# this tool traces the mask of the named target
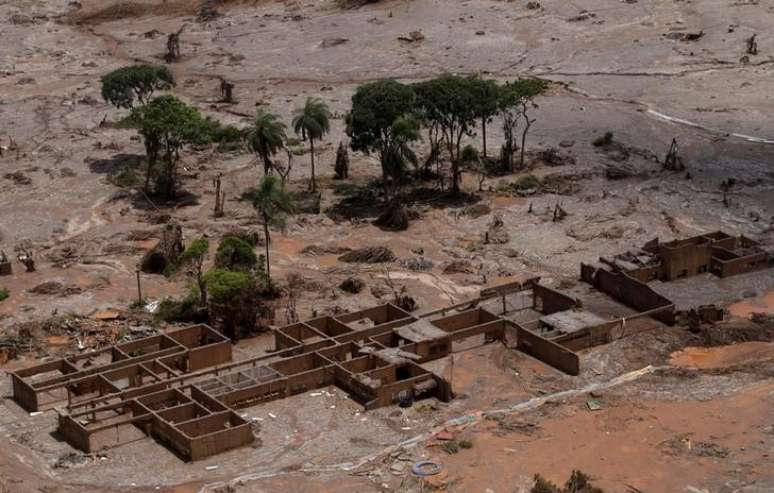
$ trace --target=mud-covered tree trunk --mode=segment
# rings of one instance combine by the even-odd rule
[[[316,193],[316,187],[315,166],[315,158],[314,143],[314,139],[310,137],[310,143],[311,165],[311,191]]]
[[[271,283],[270,262],[270,250],[269,246],[270,244],[269,221],[268,217],[265,212],[263,215],[263,222],[265,238],[266,269],[267,281],[270,287]]]
[[[487,119],[486,117],[482,117],[482,150],[483,158],[487,159],[487,136],[486,132],[487,124]]]

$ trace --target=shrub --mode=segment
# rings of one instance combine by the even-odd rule
[[[155,318],[169,323],[174,322],[184,322],[195,321],[199,315],[196,310],[199,297],[198,287],[192,286],[188,294],[182,300],[176,300],[169,298],[162,300],[155,314]]]
[[[218,247],[215,258],[215,267],[224,269],[249,271],[256,267],[258,260],[253,248],[247,241],[235,236],[225,236]]]
[[[578,470],[573,470],[571,476],[565,484],[563,488],[559,488],[558,486],[544,478],[539,474],[534,475],[534,484],[529,493],[604,493],[602,490],[593,486],[590,481],[591,477]]]
[[[6,288],[0,288],[0,302],[1,302],[7,299],[10,295],[10,291]]]
[[[461,152],[461,159],[463,163],[470,164],[474,163],[479,161],[479,152],[476,148],[471,145],[466,145]]]
[[[205,282],[208,288],[208,292],[212,300],[216,302],[225,302],[240,294],[243,291],[250,290],[254,285],[254,281],[251,275],[247,273],[220,268],[215,268],[207,272],[204,277]]]
[[[131,188],[138,184],[138,177],[133,167],[128,165],[121,168],[119,172],[108,176],[108,181],[115,186],[123,188]]]

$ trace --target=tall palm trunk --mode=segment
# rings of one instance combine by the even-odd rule
[[[311,191],[316,193],[315,163],[314,140],[313,138],[310,138],[311,164]]]
[[[269,246],[270,242],[270,238],[268,222],[268,218],[266,214],[263,214],[264,224],[265,241],[266,263],[266,267],[267,281],[270,287],[271,283],[270,262],[269,256],[270,252]]]

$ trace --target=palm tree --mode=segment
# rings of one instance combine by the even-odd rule
[[[294,113],[294,118],[292,124],[295,132],[304,140],[308,140],[310,144],[311,158],[311,188],[312,192],[316,191],[314,151],[314,141],[321,139],[323,135],[329,132],[331,114],[327,104],[318,98],[308,97],[303,108],[299,108]]]
[[[270,235],[269,230],[270,226],[275,227],[280,229],[284,229],[286,216],[293,213],[293,203],[291,195],[286,191],[280,180],[277,176],[272,174],[263,177],[253,195],[253,205],[261,219],[263,223],[265,237],[266,251],[266,271],[268,284],[271,285],[269,254]]]
[[[253,128],[249,129],[247,136],[247,140],[248,148],[260,156],[264,163],[265,174],[267,175],[273,170],[273,165],[271,161],[271,157],[284,147],[284,143],[286,139],[286,125],[280,121],[277,115],[259,110]]]

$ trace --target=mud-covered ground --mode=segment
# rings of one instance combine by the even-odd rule
[[[113,69],[136,62],[161,63],[167,34],[182,27],[182,61],[169,66],[179,82],[173,93],[224,122],[247,126],[258,105],[281,115],[286,122],[309,95],[324,98],[336,115],[331,132],[318,147],[318,174],[323,191],[322,214],[297,214],[271,244],[274,273],[280,282],[293,271],[307,281],[298,306],[302,318],[316,311],[361,308],[392,297],[384,278],[406,288],[425,311],[476,296],[480,287],[534,274],[569,286],[577,277],[578,263],[632,248],[657,236],[666,239],[720,229],[774,244],[774,128],[771,123],[774,7],[763,1],[594,0],[582,3],[545,0],[534,10],[525,1],[441,0],[387,1],[358,8],[342,8],[335,2],[220,2],[216,20],[199,21],[197,0],[148,1],[149,7],[114,8],[108,0],[22,0],[0,4],[0,249],[11,255],[17,243],[31,241],[38,271],[29,275],[15,262],[13,276],[0,279],[12,295],[0,304],[0,327],[12,334],[24,323],[126,310],[136,296],[135,267],[158,235],[157,217],[165,213],[182,225],[185,240],[205,234],[215,239],[234,226],[261,230],[253,209],[238,197],[262,175],[252,155],[203,151],[182,153],[184,186],[194,200],[164,208],[132,190],[117,187],[108,179],[144,152],[133,131],[112,128],[124,114],[101,101],[98,78]],[[643,353],[631,339],[583,354],[584,374],[577,379],[561,376],[523,356],[489,346],[455,355],[455,388],[468,397],[434,409],[384,409],[363,415],[343,395],[302,396],[246,411],[261,420],[262,447],[228,453],[203,463],[184,464],[151,440],[139,441],[67,470],[51,467],[70,447],[56,439],[52,412],[30,418],[7,399],[2,407],[2,428],[9,441],[0,464],[7,491],[197,491],[206,484],[234,480],[237,491],[394,491],[407,476],[406,464],[424,454],[442,458],[447,491],[521,491],[536,472],[560,482],[574,466],[586,470],[612,491],[625,491],[627,484],[645,491],[680,491],[688,486],[716,491],[756,483],[771,486],[771,378],[762,370],[658,372],[604,394],[602,411],[588,412],[583,395],[528,414],[535,426],[499,434],[500,424],[487,419],[461,432],[473,436],[474,447],[451,456],[420,446],[401,460],[380,458],[373,472],[334,466],[358,461],[460,414],[507,406],[533,397],[608,379],[653,364],[668,364],[668,354],[692,342],[672,333],[638,334],[636,341],[654,347]],[[331,180],[336,147],[345,138],[342,119],[356,85],[388,76],[412,83],[444,72],[477,73],[502,81],[531,74],[556,82],[539,100],[527,146],[531,173],[544,181],[544,191],[525,197],[496,192],[499,183],[517,180],[517,175],[488,179],[476,199],[489,210],[424,198],[411,205],[418,215],[407,232],[389,233],[370,224],[379,209],[342,207],[342,200],[378,175],[376,157],[350,154],[352,179],[342,184]],[[758,274],[745,281],[713,282],[692,292],[667,285],[681,300],[736,302],[735,315],[771,310],[772,276]],[[388,246],[400,261],[374,266],[341,263],[334,254],[308,255],[301,251],[312,244],[337,247]],[[78,350],[85,342],[74,331],[45,327],[33,331],[43,342],[14,366],[49,353]],[[179,295],[186,290],[186,279],[143,275],[143,292],[150,299]],[[675,137],[690,174],[664,172],[652,156],[662,159]],[[482,243],[494,213],[502,216],[509,237],[504,245]],[[213,177],[223,172],[226,217],[213,219]],[[304,190],[309,174],[309,153],[294,157],[292,187]],[[109,343],[146,319],[110,322],[111,338],[90,337],[88,344]],[[236,105],[218,103],[220,75],[235,83]],[[695,455],[688,439],[728,449],[726,457]],[[546,148],[557,148],[567,164],[551,167],[533,158]],[[362,277],[368,287],[356,296],[336,288],[348,276]],[[402,262],[421,255],[434,264],[429,271],[412,271]],[[609,165],[626,167],[636,176],[614,181],[605,177]],[[488,128],[490,153],[498,150],[502,136],[497,120]],[[617,145],[602,151],[590,142],[609,129]],[[756,33],[760,53],[743,61],[746,38]],[[452,259],[471,262],[467,273],[443,273]],[[726,207],[719,183],[735,178]],[[29,291],[50,280],[60,284],[46,294]],[[551,222],[556,203],[569,213],[563,221]],[[425,38],[411,43],[397,39],[419,30]],[[697,41],[680,41],[679,34],[704,32]],[[465,176],[465,189],[476,192],[475,177]],[[677,436],[677,452],[659,445]],[[278,323],[283,323],[283,300],[278,301]],[[770,352],[741,352],[745,358]],[[519,430],[538,430],[524,438]]]

